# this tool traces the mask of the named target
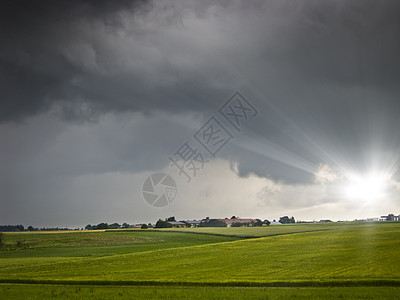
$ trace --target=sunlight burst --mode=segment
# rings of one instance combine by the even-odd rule
[[[384,196],[387,187],[390,179],[387,175],[373,172],[365,175],[356,175],[352,174],[348,176],[349,180],[348,184],[345,188],[347,197],[355,199],[364,200],[375,200],[380,198]]]

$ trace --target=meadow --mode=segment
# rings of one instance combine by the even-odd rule
[[[60,285],[44,285],[40,284],[32,285],[15,285],[11,284],[5,285],[0,285],[0,294],[5,299],[58,299],[62,298],[73,299],[184,299],[192,299],[196,300],[211,299],[268,299],[272,300],[291,299],[319,299],[323,300],[330,299],[396,299],[392,296],[398,294],[398,289],[391,287],[347,287],[299,288],[293,287],[289,288],[275,287],[262,288],[224,287],[173,287],[159,286],[155,287],[139,286],[100,286],[86,285],[82,286]]]
[[[336,228],[341,228],[343,224],[331,223],[310,223],[306,224],[300,223],[298,224],[286,224],[283,226],[255,227],[208,227],[186,228],[162,229],[157,229],[157,230],[173,232],[180,232],[193,233],[206,234],[227,236],[241,238],[250,238],[263,237],[288,234],[309,232],[316,231],[330,230]]]
[[[104,293],[109,298],[143,294],[143,298],[192,298],[213,295],[217,298],[249,298],[276,299],[280,297],[314,298],[391,299],[400,292],[400,223],[368,223],[298,224],[266,227],[169,229],[165,230],[118,230],[98,232],[18,233],[6,233],[6,245],[0,253],[0,293],[10,298],[17,298],[25,293],[52,297],[51,291],[59,296],[72,297],[97,297],[95,293]]]

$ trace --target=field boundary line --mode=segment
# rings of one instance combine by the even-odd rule
[[[177,286],[210,287],[365,287],[371,286],[376,287],[381,286],[400,287],[400,280],[384,280],[380,279],[372,280],[365,280],[319,281],[282,281],[260,282],[230,281],[232,282],[200,282],[156,281],[110,281],[88,280],[81,280],[77,281],[69,280],[42,280],[20,279],[0,279],[0,284],[30,284],[34,285],[38,284],[59,285],[88,285],[111,286]]]

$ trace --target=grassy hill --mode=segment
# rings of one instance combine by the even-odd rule
[[[83,285],[76,286],[51,284],[53,285],[45,285],[39,284],[33,285],[9,284],[7,285],[0,285],[0,295],[6,299],[114,299],[169,299],[173,300],[182,299],[200,300],[209,299],[266,299],[271,300],[294,299],[318,299],[322,300],[331,299],[395,299],[398,294],[399,290],[393,287],[350,287],[298,288],[294,287],[288,288],[270,287],[266,288],[220,287],[197,287],[153,286],[105,286]]]
[[[156,232],[136,230],[131,232],[119,231],[100,231],[84,232],[80,231],[54,232],[14,233],[6,233],[5,245],[0,252],[0,274],[2,274],[2,268],[19,265],[26,266],[33,264],[41,264],[47,262],[56,262],[74,260],[85,257],[98,257],[116,255],[171,248],[183,247],[237,240],[238,239],[224,236],[202,235],[183,235],[179,233],[167,232]]]
[[[0,282],[22,282],[78,284],[110,284],[165,285],[174,286],[183,285],[203,287],[230,286],[337,286],[393,286],[395,291],[400,284],[400,246],[400,223],[353,223],[351,224],[303,224],[262,228],[205,228],[170,231],[145,231],[137,230],[118,232],[82,232],[46,234],[42,233],[26,234],[7,234],[7,242],[11,245],[23,237],[31,249],[0,251]],[[234,238],[233,235],[247,237],[247,239]]]
[[[350,223],[313,223],[309,224],[296,224],[274,225],[267,227],[202,227],[192,228],[160,229],[155,229],[158,230],[172,232],[176,232],[195,233],[202,234],[221,235],[233,237],[244,238],[266,237],[269,236],[289,234],[306,232],[327,230],[331,230],[335,229],[340,228],[349,224]]]

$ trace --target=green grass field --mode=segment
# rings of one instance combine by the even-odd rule
[[[218,298],[241,298],[277,299],[281,295],[306,299],[346,298],[357,299],[391,299],[400,292],[400,223],[382,223],[301,224],[255,228],[209,228],[91,232],[37,233],[6,233],[6,245],[0,253],[0,292],[10,298],[18,298],[18,293],[37,295],[52,297],[51,291],[59,296],[85,298],[91,295],[97,298],[96,293],[105,293],[111,298],[120,293],[126,297],[143,294],[143,298],[190,298],[199,299],[211,294]],[[53,284],[48,287],[40,284]]]
[[[123,254],[182,247],[238,240],[234,238],[221,236],[203,235],[183,235],[179,233],[165,232],[165,233],[146,231],[136,231],[132,232],[118,231],[112,231],[106,232],[102,231],[86,232],[73,231],[71,232],[61,232],[49,233],[45,232],[25,233],[6,233],[6,244],[2,252],[0,250],[0,273],[3,267],[36,265],[48,262],[57,262],[73,260],[84,257],[89,258]],[[20,243],[20,248],[16,245]]]
[[[165,229],[159,229],[157,230],[165,231],[193,233],[206,234],[216,235],[220,235],[243,238],[265,237],[270,236],[287,234],[308,232],[317,231],[330,230],[336,228],[340,228],[343,226],[336,223],[332,223],[320,224],[316,223],[314,224],[289,224],[282,226],[256,227],[209,227],[187,228]]]
[[[392,297],[400,292],[397,288],[389,287],[352,287],[340,288],[336,287],[314,288],[278,288],[280,287],[258,288],[228,287],[169,287],[163,286],[159,287],[135,286],[95,286],[43,285],[39,284],[35,285],[16,285],[12,284],[0,285],[0,294],[5,299],[36,299],[40,300],[45,299],[65,298],[72,299],[175,299],[192,299],[196,300],[211,299],[281,299],[319,299],[323,300],[330,299],[396,299]]]

